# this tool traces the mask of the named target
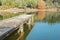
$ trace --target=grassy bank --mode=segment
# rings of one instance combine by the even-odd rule
[[[9,18],[20,15],[20,14],[24,14],[22,13],[14,13],[16,14],[12,13],[6,12],[1,12],[0,15],[0,20],[1,20]]]

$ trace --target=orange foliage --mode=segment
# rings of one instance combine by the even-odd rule
[[[46,12],[45,14],[46,8],[45,10],[46,7],[45,2],[42,0],[38,2],[38,6],[39,10],[38,14],[38,18],[42,20],[44,19],[46,15],[45,16]]]
[[[39,1],[38,4],[38,8],[46,8],[45,2],[42,0],[43,1]]]
[[[39,19],[43,20],[45,17],[46,16],[46,12],[45,11],[41,11],[39,12],[38,13],[38,19]]]

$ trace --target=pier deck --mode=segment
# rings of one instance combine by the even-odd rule
[[[7,19],[0,21],[0,40],[2,40],[9,35],[11,34],[9,33],[11,33],[19,28],[19,25],[23,24],[32,17],[32,15],[28,15],[24,14],[25,15],[21,15]]]

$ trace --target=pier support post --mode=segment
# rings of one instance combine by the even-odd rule
[[[31,22],[32,22],[31,24],[33,27],[34,23],[34,14],[31,18]]]
[[[34,15],[32,15],[29,19],[27,24],[30,31],[31,27],[32,25],[33,27],[34,23]]]
[[[24,30],[23,26],[24,28],[23,24],[20,24],[20,27],[18,31],[19,36],[17,40],[21,40],[21,39],[24,34]]]
[[[31,21],[31,17],[28,21],[28,24],[27,22],[29,30],[31,29],[31,23],[32,25]]]
[[[20,24],[20,26],[18,32],[19,33],[23,33],[24,31],[23,24]]]

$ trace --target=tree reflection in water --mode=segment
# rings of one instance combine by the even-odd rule
[[[45,17],[46,16],[46,12],[45,11],[42,11],[38,12],[38,19],[43,20]]]

